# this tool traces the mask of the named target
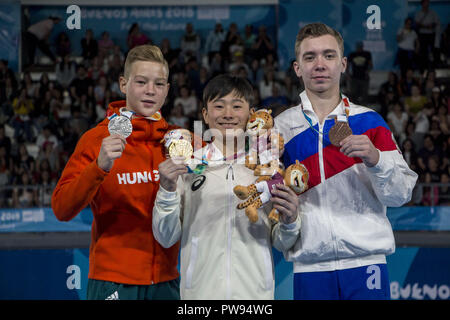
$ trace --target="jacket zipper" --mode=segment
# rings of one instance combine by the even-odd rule
[[[319,161],[320,179],[322,185],[324,183],[326,179],[324,169],[323,143],[324,138],[324,134],[318,136],[319,144],[318,148],[319,156]],[[331,215],[332,215],[331,211],[328,211],[330,209],[326,209],[328,212],[327,217],[329,221],[329,228],[331,235],[333,246],[336,261],[338,257],[337,252],[337,248],[336,237],[333,230],[333,224]],[[323,132],[323,128],[326,121],[326,118],[321,125],[320,121],[318,124],[319,126],[319,132]],[[322,193],[322,199],[328,199],[326,195]],[[326,201],[326,206],[329,208],[328,201]]]
[[[232,223],[233,217],[233,185],[232,181],[234,181],[234,173],[233,168],[231,163],[227,170],[226,178],[227,182],[228,190],[228,196],[227,219],[227,250],[226,273],[226,299],[229,300],[231,299],[231,249],[232,239],[233,221]],[[231,171],[231,176],[229,175]]]

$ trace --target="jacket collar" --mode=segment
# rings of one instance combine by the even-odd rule
[[[145,117],[133,116],[131,122],[132,120],[133,131],[131,135],[127,139],[127,141],[159,141],[163,139],[164,135],[168,129],[168,124],[158,111],[156,114],[150,117]],[[126,107],[126,100],[121,100],[110,103],[107,112],[107,117],[99,124],[107,127],[109,122],[108,117],[109,116],[115,113],[120,116],[120,110]]]
[[[305,89],[304,91],[300,93],[301,105],[301,107],[305,113],[306,114],[310,116],[313,115],[316,120],[317,118],[316,114],[314,111],[311,102],[308,97]],[[344,100],[342,99],[348,99],[346,100],[350,103],[349,99],[345,95],[341,93],[341,100],[339,104],[335,107],[333,111],[329,113],[326,119],[328,119],[333,118],[339,115],[345,115],[344,104]]]

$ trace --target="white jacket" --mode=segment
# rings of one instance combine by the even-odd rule
[[[235,208],[240,201],[233,192],[233,186],[254,184],[255,178],[252,171],[246,168],[243,164],[219,161],[222,157],[221,153],[212,143],[199,151],[201,152],[214,147],[214,157],[205,171],[201,174],[185,174],[179,178],[177,192],[169,192],[160,187],[155,202],[153,213],[153,233],[158,242],[165,247],[170,247],[181,238],[181,299],[274,299],[274,275],[272,253],[272,244],[280,251],[288,250],[295,242],[298,237],[300,226],[300,219],[289,225],[278,224],[272,225],[267,217],[269,206],[259,209],[259,220],[255,223],[251,223],[243,211]]]
[[[373,167],[369,168],[358,158],[348,158],[329,142],[328,132],[334,123],[334,116],[345,115],[342,101],[320,125],[305,91],[300,95],[302,103],[285,111],[275,118],[275,127],[283,135],[285,142],[283,161],[286,167],[298,160],[306,166],[310,175],[309,185],[310,189],[300,195],[299,212],[302,222],[300,238],[292,249],[284,252],[286,260],[294,262],[294,272],[330,271],[386,262],[385,256],[395,251],[395,243],[391,226],[386,216],[386,206],[400,206],[409,201],[418,176],[410,169],[397,148],[391,132],[383,119],[371,109],[350,103],[349,125],[355,135],[366,134],[379,151],[379,162]]]

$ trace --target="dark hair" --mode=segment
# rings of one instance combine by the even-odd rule
[[[222,74],[224,75],[219,75],[213,78],[209,81],[204,89],[203,94],[203,103],[206,109],[207,103],[213,100],[224,97],[232,92],[235,92],[236,96],[240,98],[244,98],[248,102],[251,108],[254,101],[254,93],[253,88],[247,79],[240,77],[234,76],[227,74]]]

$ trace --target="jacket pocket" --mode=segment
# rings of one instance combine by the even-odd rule
[[[192,280],[194,272],[194,270],[197,258],[198,250],[198,242],[199,238],[194,236],[191,240],[191,248],[190,252],[189,263],[186,271],[185,288],[187,289],[191,289],[192,287]]]

